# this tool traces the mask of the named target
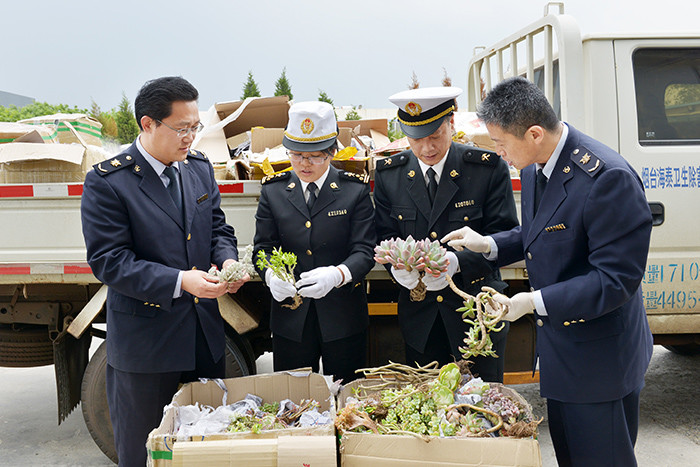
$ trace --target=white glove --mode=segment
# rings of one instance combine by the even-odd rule
[[[500,303],[508,308],[507,312],[503,319],[512,322],[527,314],[533,313],[535,309],[534,296],[532,292],[521,292],[510,298],[502,294],[497,294],[493,296],[494,301]]]
[[[411,290],[417,286],[419,281],[419,275],[418,271],[414,269],[410,272],[404,269],[397,269],[392,266],[390,271],[396,282],[407,289]]]
[[[300,274],[300,280],[295,284],[298,289],[301,296],[316,299],[322,298],[326,295],[335,287],[341,284],[343,280],[343,276],[338,267],[334,266],[326,266],[324,267],[319,267],[309,271]]]
[[[453,277],[457,272],[459,268],[458,258],[454,252],[448,251],[445,255],[449,261],[446,273],[442,273],[437,278],[427,273],[422,279],[428,291],[437,291],[445,288],[449,285],[446,278],[446,275]]]
[[[281,302],[288,298],[293,297],[297,292],[297,291],[294,285],[277,277],[270,269],[267,269],[265,273],[265,280],[271,292],[273,297],[277,302]]]
[[[462,228],[449,233],[441,239],[441,243],[447,242],[448,245],[458,251],[461,251],[465,248],[477,253],[490,253],[491,248],[487,239],[470,228],[466,226]]]

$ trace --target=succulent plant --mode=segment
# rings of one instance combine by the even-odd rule
[[[256,274],[255,269],[252,263],[253,245],[247,245],[241,252],[239,260],[232,263],[225,268],[219,271],[216,266],[212,266],[208,271],[208,275],[218,278],[219,281],[226,282],[235,282],[244,278],[247,273],[252,279]]]

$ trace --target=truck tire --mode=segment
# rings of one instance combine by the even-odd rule
[[[113,433],[106,396],[105,372],[107,363],[106,348],[106,342],[102,342],[90,360],[84,374],[81,390],[81,406],[85,422],[89,432],[95,442],[102,452],[115,463],[119,463],[113,440]],[[247,341],[236,334],[235,336],[227,335],[225,352],[226,364],[226,378],[251,375],[254,369],[249,366],[246,354],[250,347]]]
[[[53,344],[50,339],[47,327],[43,326],[28,326],[15,330],[8,326],[0,326],[0,366],[5,367],[32,367],[50,365],[54,363],[53,352]]]

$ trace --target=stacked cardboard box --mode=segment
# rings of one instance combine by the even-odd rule
[[[84,114],[64,114],[60,113],[51,115],[41,116],[22,120],[19,122],[38,126],[51,125],[56,129],[57,133],[58,142],[63,143],[76,143],[93,145],[98,146],[102,146],[102,124],[94,118]]]

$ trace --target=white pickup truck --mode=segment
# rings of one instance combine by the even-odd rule
[[[644,288],[646,306],[655,341],[680,352],[698,352],[700,340],[700,240],[700,218],[692,216],[693,202],[700,194],[700,36],[599,36],[582,38],[574,19],[563,14],[563,5],[557,3],[559,14],[548,14],[548,6],[542,19],[473,57],[469,67],[468,110],[474,111],[484,92],[503,78],[517,72],[540,84],[563,119],[621,152],[641,174],[655,221]],[[105,346],[101,346],[90,359],[88,352],[92,337],[105,338],[103,306],[105,291],[87,266],[79,214],[82,183],[41,183],[37,184],[0,184],[0,366],[22,367],[55,364],[60,422],[81,402],[86,423],[97,444],[111,459],[116,460],[104,389]],[[271,347],[267,318],[270,296],[260,281],[253,281],[222,303],[222,312],[227,322],[227,374],[232,376],[255,373],[255,358]],[[403,343],[396,321],[397,288],[383,268],[377,267],[367,277],[370,305],[370,365],[403,360]],[[222,207],[242,246],[252,242],[260,181],[221,181]],[[533,364],[535,330],[531,319],[525,318],[511,326],[505,360],[508,381],[527,381]],[[513,293],[528,288],[527,271],[517,265],[501,270]],[[520,180],[514,178],[513,185],[518,205]]]

